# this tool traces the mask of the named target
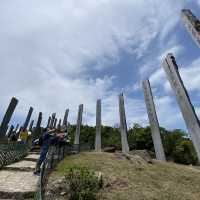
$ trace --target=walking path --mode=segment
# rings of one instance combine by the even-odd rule
[[[31,153],[21,161],[12,164],[5,167],[1,170],[0,171],[0,200],[16,199],[20,200],[27,199],[33,199],[37,188],[37,184],[39,177],[32,174],[35,168],[36,162],[39,156],[38,154]]]

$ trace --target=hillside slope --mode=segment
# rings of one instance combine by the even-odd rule
[[[89,153],[82,153],[78,155],[73,155],[66,158],[59,164],[56,170],[52,173],[49,183],[53,183],[51,180],[57,180],[64,175],[67,169],[74,166],[81,166],[88,167],[93,170],[102,172],[104,181],[104,187],[101,193],[101,199],[114,200],[200,200],[200,170],[194,168],[190,166],[179,165],[172,163],[166,163],[157,161],[153,161],[153,165],[148,163],[138,156],[134,156],[126,157],[119,153],[97,153],[91,152]]]

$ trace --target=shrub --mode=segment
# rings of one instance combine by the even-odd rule
[[[188,140],[184,140],[177,144],[177,145],[173,153],[173,155],[174,161],[179,163],[186,164],[196,164],[197,162],[197,156],[193,146],[192,142]]]
[[[151,130],[150,127],[146,127],[146,128],[141,127],[136,124],[133,128],[128,131],[128,137],[129,145],[131,150],[136,149],[141,150],[145,149],[150,151],[154,151],[152,138],[151,134]]]
[[[65,176],[66,182],[69,188],[69,199],[72,200],[96,200],[97,198],[97,194],[100,188],[98,178],[92,170],[91,172],[88,168],[72,167],[74,168],[70,168],[69,171]]]
[[[171,159],[173,159],[173,153],[175,150],[178,144],[180,144],[180,142],[184,140],[183,135],[179,130],[175,130],[173,131],[168,133],[164,133],[162,134],[163,136],[163,142],[165,150],[166,156],[170,158]]]

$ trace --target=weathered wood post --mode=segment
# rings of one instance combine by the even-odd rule
[[[47,128],[51,127],[50,126],[51,120],[51,116],[49,116],[47,124]]]
[[[33,109],[31,106],[30,108],[25,121],[23,127],[25,129],[27,129],[28,125],[30,121],[33,110]]]
[[[9,130],[7,134],[8,139],[11,135],[14,129],[14,127],[15,126],[11,125]]]
[[[77,122],[77,123],[75,135],[74,145],[75,143],[75,145],[79,145],[80,143],[80,131],[82,123],[82,118],[83,108],[83,104],[79,105],[78,115]]]
[[[145,80],[144,82],[143,80],[143,87],[145,100],[148,116],[150,124],[152,136],[154,147],[156,155],[156,159],[159,160],[166,161],[166,159],[162,142],[160,133],[159,124],[157,116],[152,92],[149,80]]]
[[[32,132],[34,121],[35,120],[32,120],[29,126],[29,131],[31,131]]]
[[[67,129],[68,119],[69,109],[66,109],[65,114],[63,120],[62,127],[66,127]]]
[[[55,129],[57,125],[57,118],[55,118],[53,126],[54,130]]]
[[[41,134],[41,128],[42,116],[42,112],[39,112],[38,118],[35,129],[34,130],[33,139],[39,138]]]
[[[14,96],[11,100],[10,104],[9,105],[2,121],[0,127],[0,137],[5,137],[7,129],[8,129],[8,123],[9,123],[13,113],[17,105],[18,101]]]
[[[173,54],[168,54],[164,61],[162,65],[166,73],[168,79],[172,88],[173,89],[176,96],[176,98],[180,108],[188,130],[191,135],[192,140],[198,156],[198,160],[200,161],[200,125],[199,120],[195,112],[195,110],[191,102],[190,98],[184,85],[178,70],[178,66],[176,63],[175,56],[174,58]]]
[[[53,113],[51,119],[50,128],[53,128],[55,122],[53,121],[55,121],[56,113]]]
[[[127,129],[126,116],[125,112],[124,99],[123,94],[120,94],[119,97],[119,107],[120,123],[120,129],[121,135],[122,151],[124,153],[129,153],[129,146],[127,136]]]
[[[39,112],[38,119],[36,125],[36,129],[40,128],[41,127],[42,117],[42,112]]]
[[[14,132],[18,132],[17,131],[19,127],[19,124],[17,124],[14,130]]]
[[[23,128],[21,125],[19,129],[15,134],[15,135],[18,140],[21,130],[22,132]]]
[[[183,9],[182,12],[181,16],[182,20],[184,23],[186,27],[186,28],[198,46],[199,48],[200,46],[200,22],[196,17],[191,11],[192,10],[187,9]]]
[[[60,118],[57,126],[57,129],[61,129],[61,122],[62,120]]]
[[[95,151],[100,152],[101,152],[101,100],[99,99],[97,100],[96,109],[96,131],[95,146]]]

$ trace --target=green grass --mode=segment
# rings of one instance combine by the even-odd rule
[[[130,156],[130,160],[119,154],[103,153],[96,153],[92,152],[90,153],[83,153],[76,155],[69,156],[63,160],[52,174],[52,178],[58,178],[64,175],[69,168],[74,166],[87,167],[93,170],[102,172],[104,181],[104,188],[101,192],[100,199],[115,200],[200,200],[200,170],[194,168],[189,166],[179,165],[172,163],[167,163],[156,161],[152,164],[147,164],[144,160],[137,156]]]

